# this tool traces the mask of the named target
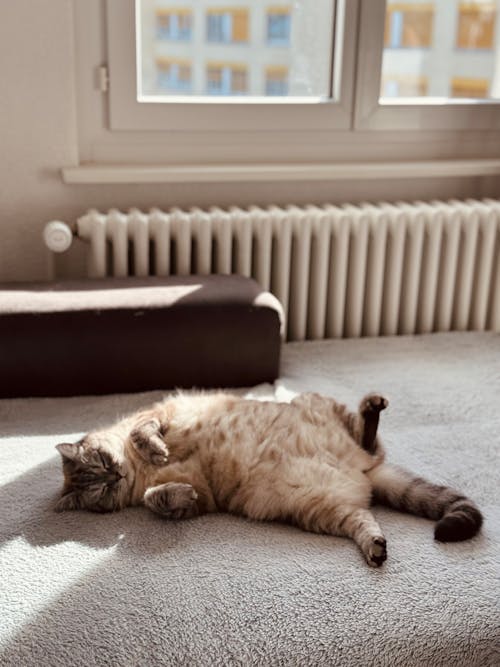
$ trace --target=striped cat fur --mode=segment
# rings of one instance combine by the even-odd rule
[[[380,413],[389,403],[381,395],[371,394],[363,398],[357,412],[350,412],[345,405],[319,394],[301,394],[289,404],[250,400],[225,393],[177,394],[108,428],[91,433],[78,442],[56,445],[63,459],[64,486],[56,510],[84,509],[101,512],[119,510],[126,506],[142,504],[168,519],[184,519],[210,512],[227,512],[257,520],[272,520],[290,522],[307,531],[350,537],[356,542],[369,565],[378,567],[387,559],[386,539],[370,508],[373,503],[381,503],[399,510],[436,520],[435,539],[442,541],[458,541],[473,537],[482,525],[482,514],[471,500],[447,487],[434,484],[385,462],[383,446],[377,434]]]

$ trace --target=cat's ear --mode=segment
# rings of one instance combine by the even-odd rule
[[[80,509],[81,507],[80,501],[78,496],[76,492],[69,492],[61,497],[56,504],[54,508],[56,512],[70,511]]]
[[[57,445],[56,444],[56,448],[62,456],[63,460],[65,459],[73,461],[81,460],[82,456],[83,450],[81,443],[61,443]]]

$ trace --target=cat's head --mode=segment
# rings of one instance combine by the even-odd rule
[[[116,442],[98,434],[89,434],[76,443],[62,443],[56,446],[62,457],[64,478],[64,484],[62,495],[55,508],[58,511],[82,509],[99,512],[109,512],[121,509],[129,503],[134,476],[134,471],[123,450]]]

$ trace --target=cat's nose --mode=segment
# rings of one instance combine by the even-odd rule
[[[108,476],[108,481],[107,479],[108,486],[111,486],[115,484],[121,480],[124,476],[119,472],[114,472],[112,475]]]

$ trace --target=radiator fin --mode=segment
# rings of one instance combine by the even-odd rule
[[[90,243],[89,276],[158,276],[219,273],[224,274],[236,273],[255,278],[264,289],[272,291],[284,306],[288,339],[295,340],[423,333],[435,331],[500,329],[500,202],[487,199],[443,202],[388,203],[334,206],[222,208],[161,211],[153,208],[148,214],[135,209],[125,213],[112,209],[106,215],[93,209],[77,221],[78,235]]]

